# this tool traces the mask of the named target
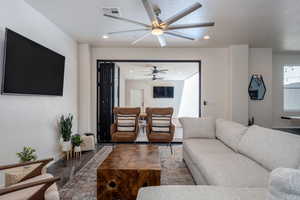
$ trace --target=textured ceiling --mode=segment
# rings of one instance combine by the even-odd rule
[[[151,76],[146,76],[150,74],[151,74],[151,69],[152,71],[153,66],[157,66],[159,70],[162,69],[166,69],[169,71],[166,73],[161,73],[157,76],[164,78],[164,80],[184,80],[190,77],[199,72],[199,67],[198,63],[156,63],[158,62],[153,63],[149,62],[145,63],[137,63],[123,62],[121,63],[117,63],[117,64],[120,68],[121,75],[126,79],[133,80],[144,80],[151,79]]]

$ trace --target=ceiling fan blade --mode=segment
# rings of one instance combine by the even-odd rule
[[[160,72],[168,72],[170,70],[166,69],[161,69],[163,70],[157,70]]]
[[[132,42],[131,45],[134,45],[145,38],[151,34],[151,32],[147,32],[149,33],[146,33],[139,38]]]
[[[148,31],[151,29],[136,29],[132,30],[128,30],[122,31],[111,32],[107,33],[108,35],[117,34],[127,33],[134,32],[144,31]]]
[[[157,37],[161,47],[165,47],[166,45],[166,40],[164,36],[162,35],[157,35]]]
[[[149,17],[149,20],[150,18],[152,24],[158,25],[159,23],[159,21],[154,11],[152,3],[151,4],[150,0],[142,0],[144,7]]]
[[[168,31],[164,32],[165,34],[177,37],[186,39],[190,40],[194,40],[196,39],[191,37],[184,35],[186,34],[175,32],[166,32]]]
[[[203,6],[199,3],[197,2],[195,3],[189,7],[185,9],[171,17],[164,21],[163,24],[168,26],[169,25],[175,22],[189,14]]]
[[[107,17],[123,21],[131,23],[145,27],[150,28],[152,27],[148,25],[143,23],[128,19],[116,16],[105,14],[103,15],[106,17]]]
[[[215,24],[214,22],[208,22],[206,23],[200,23],[190,24],[176,25],[170,26],[166,29],[169,30],[185,29],[194,28],[209,27],[216,25]]]

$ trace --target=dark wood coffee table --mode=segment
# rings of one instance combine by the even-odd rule
[[[116,146],[110,154],[102,164],[98,167],[97,172],[97,200],[134,200],[136,199],[139,188],[147,186],[156,186],[160,185],[160,181],[161,169],[159,153],[158,147],[153,145],[143,145],[125,144],[121,144]]]

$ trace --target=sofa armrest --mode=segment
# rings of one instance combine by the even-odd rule
[[[181,124],[183,128],[183,139],[194,138],[214,139],[216,138],[216,123],[214,118],[210,117],[194,118],[189,117],[185,117],[183,118],[179,118]]]
[[[0,190],[0,196],[11,193],[15,192],[29,188],[36,187],[34,186],[44,185],[44,186],[38,189],[32,197],[28,197],[28,199],[43,199],[45,191],[53,184],[61,178],[57,177],[54,177],[56,178],[49,178],[33,182],[21,184],[15,186],[11,186],[1,189]],[[40,198],[41,197],[43,198]]]

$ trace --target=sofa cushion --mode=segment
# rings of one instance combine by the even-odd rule
[[[216,137],[219,139],[231,148],[236,151],[237,151],[238,145],[242,137],[245,133],[247,129],[247,127],[241,124],[235,122],[229,121],[222,119],[217,119],[216,122]]]
[[[141,188],[138,193],[137,200],[195,200],[265,200],[267,191],[263,188],[233,188],[225,187],[203,186],[160,186],[156,187],[149,187]]]
[[[300,161],[300,136],[295,135],[280,131],[265,128],[254,125],[254,126],[249,127],[238,146],[238,151],[252,159],[258,162],[269,170],[273,170],[280,167],[293,168],[298,168]]]
[[[230,153],[234,153],[233,151],[217,139],[187,139],[183,141],[183,146],[184,150],[188,153],[192,160],[196,160],[194,159],[200,154],[214,153],[219,154]]]
[[[229,154],[211,154],[199,154],[196,158],[195,162],[202,174],[206,180],[210,185],[224,186],[241,187],[266,187],[268,183],[269,171],[264,168],[255,162],[240,154],[235,153]]]
[[[300,199],[300,170],[285,168],[278,168],[274,170],[273,170],[270,176],[270,177],[267,200],[293,200]]]
[[[210,117],[200,118],[190,118],[186,117],[188,118],[181,118],[179,119],[182,125],[183,129],[183,137],[184,139],[191,138],[198,138],[215,139],[215,121],[214,119]]]

